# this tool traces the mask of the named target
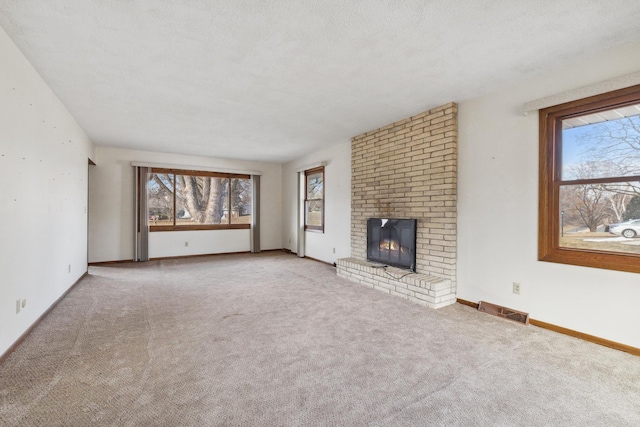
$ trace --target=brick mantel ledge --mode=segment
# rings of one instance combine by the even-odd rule
[[[433,308],[439,308],[450,305],[456,302],[455,288],[450,280],[438,277],[416,273],[411,273],[406,270],[390,267],[386,267],[356,258],[337,259],[337,272],[338,276],[399,297]]]

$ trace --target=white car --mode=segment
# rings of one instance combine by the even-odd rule
[[[640,235],[640,219],[633,219],[618,223],[609,225],[609,232],[613,234],[621,235],[627,238],[632,238]]]

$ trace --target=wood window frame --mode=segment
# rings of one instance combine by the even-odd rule
[[[562,181],[562,120],[639,103],[640,99],[640,85],[627,88],[542,109],[539,113],[540,154],[539,161],[539,225],[538,260],[544,261],[590,267],[630,272],[640,273],[640,254],[635,254],[562,247],[560,245],[560,185],[593,184],[632,181],[640,180],[640,176],[612,177]]]
[[[150,173],[157,174],[168,174],[190,176],[212,177],[217,178],[224,178],[228,179],[229,185],[229,189],[227,197],[227,203],[229,207],[228,224],[210,224],[188,225],[176,225],[176,202],[175,187],[173,193],[173,225],[149,225],[149,232],[180,231],[213,230],[236,229],[251,229],[251,224],[231,224],[231,198],[232,194],[231,187],[231,179],[237,178],[240,179],[251,179],[251,175],[191,170],[186,170],[166,168],[152,168]]]
[[[305,205],[305,223],[304,227],[305,231],[309,231],[321,233],[324,233],[325,217],[325,200],[326,178],[324,165],[304,171],[305,179],[304,181],[305,187],[304,207]],[[322,174],[322,186],[323,184],[322,198],[308,199],[308,179],[309,175],[313,175],[319,172],[323,173]],[[322,205],[321,220],[322,224],[320,226],[312,225],[307,225],[307,203],[311,201],[321,201]]]

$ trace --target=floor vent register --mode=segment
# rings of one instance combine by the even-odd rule
[[[482,312],[511,320],[520,323],[525,324],[529,324],[529,314],[519,311],[505,307],[493,304],[483,301],[481,301],[477,309]]]

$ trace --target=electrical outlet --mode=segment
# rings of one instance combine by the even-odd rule
[[[513,293],[519,295],[521,291],[521,284],[517,282],[513,282]]]
[[[185,241],[184,246],[187,247],[189,246],[189,242],[187,241]]]
[[[333,254],[337,253],[336,252],[336,248],[334,246],[333,250]]]
[[[27,300],[26,299],[22,299],[21,302],[21,307],[24,308],[26,307],[26,304]]]
[[[16,314],[19,314],[21,307],[21,300],[19,299],[17,300],[16,301]]]
[[[71,273],[71,266],[69,263],[68,268],[68,273]]]

